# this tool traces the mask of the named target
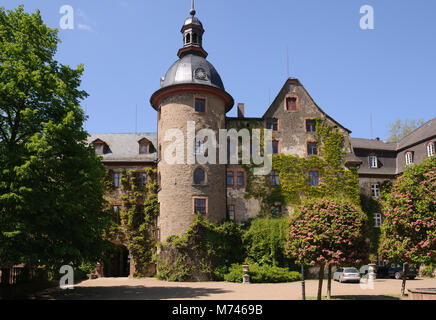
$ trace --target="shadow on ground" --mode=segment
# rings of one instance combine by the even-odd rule
[[[400,297],[391,296],[387,295],[377,295],[373,296],[365,295],[356,295],[352,296],[332,296],[332,300],[401,300]]]
[[[164,287],[124,286],[119,286],[115,287],[77,287],[73,290],[55,290],[57,291],[47,293],[43,292],[35,296],[35,299],[40,300],[49,300],[53,299],[60,300],[150,300],[173,299],[198,299],[217,294],[221,294],[231,292],[222,289],[202,288],[176,287]]]

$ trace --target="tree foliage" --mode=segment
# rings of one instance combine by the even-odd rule
[[[53,266],[71,263],[79,265],[84,261],[96,261],[100,255],[105,242],[101,239],[108,220],[102,209],[104,204],[102,179],[105,174],[105,169],[93,149],[86,144],[87,134],[82,128],[86,118],[79,104],[88,94],[79,89],[84,68],[81,64],[76,70],[58,63],[54,58],[59,40],[56,30],[48,28],[42,21],[39,11],[33,14],[25,13],[22,6],[13,11],[6,11],[0,7],[0,260],[1,264],[27,263],[33,265]]]
[[[403,122],[402,120],[398,119],[398,120],[391,124],[389,129],[390,135],[388,139],[389,142],[397,142],[408,135],[413,131],[418,128],[424,124],[424,119],[412,120],[407,119]]]
[[[408,167],[404,174],[398,178],[390,193],[386,195],[386,199],[384,202],[384,220],[381,231],[382,232],[379,249],[380,255],[385,259],[393,260],[405,263],[416,264],[429,264],[436,261],[436,158],[431,158],[421,163]]]

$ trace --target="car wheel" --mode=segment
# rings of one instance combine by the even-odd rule
[[[394,277],[396,277],[394,278],[398,280],[401,279],[401,273],[400,272],[396,272]]]

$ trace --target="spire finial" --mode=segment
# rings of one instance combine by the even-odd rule
[[[194,0],[192,0],[191,3],[191,8],[190,13],[192,17],[195,16],[196,12],[194,8]]]

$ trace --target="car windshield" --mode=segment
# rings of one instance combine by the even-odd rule
[[[346,273],[358,273],[358,270],[355,268],[345,268],[344,271]]]

